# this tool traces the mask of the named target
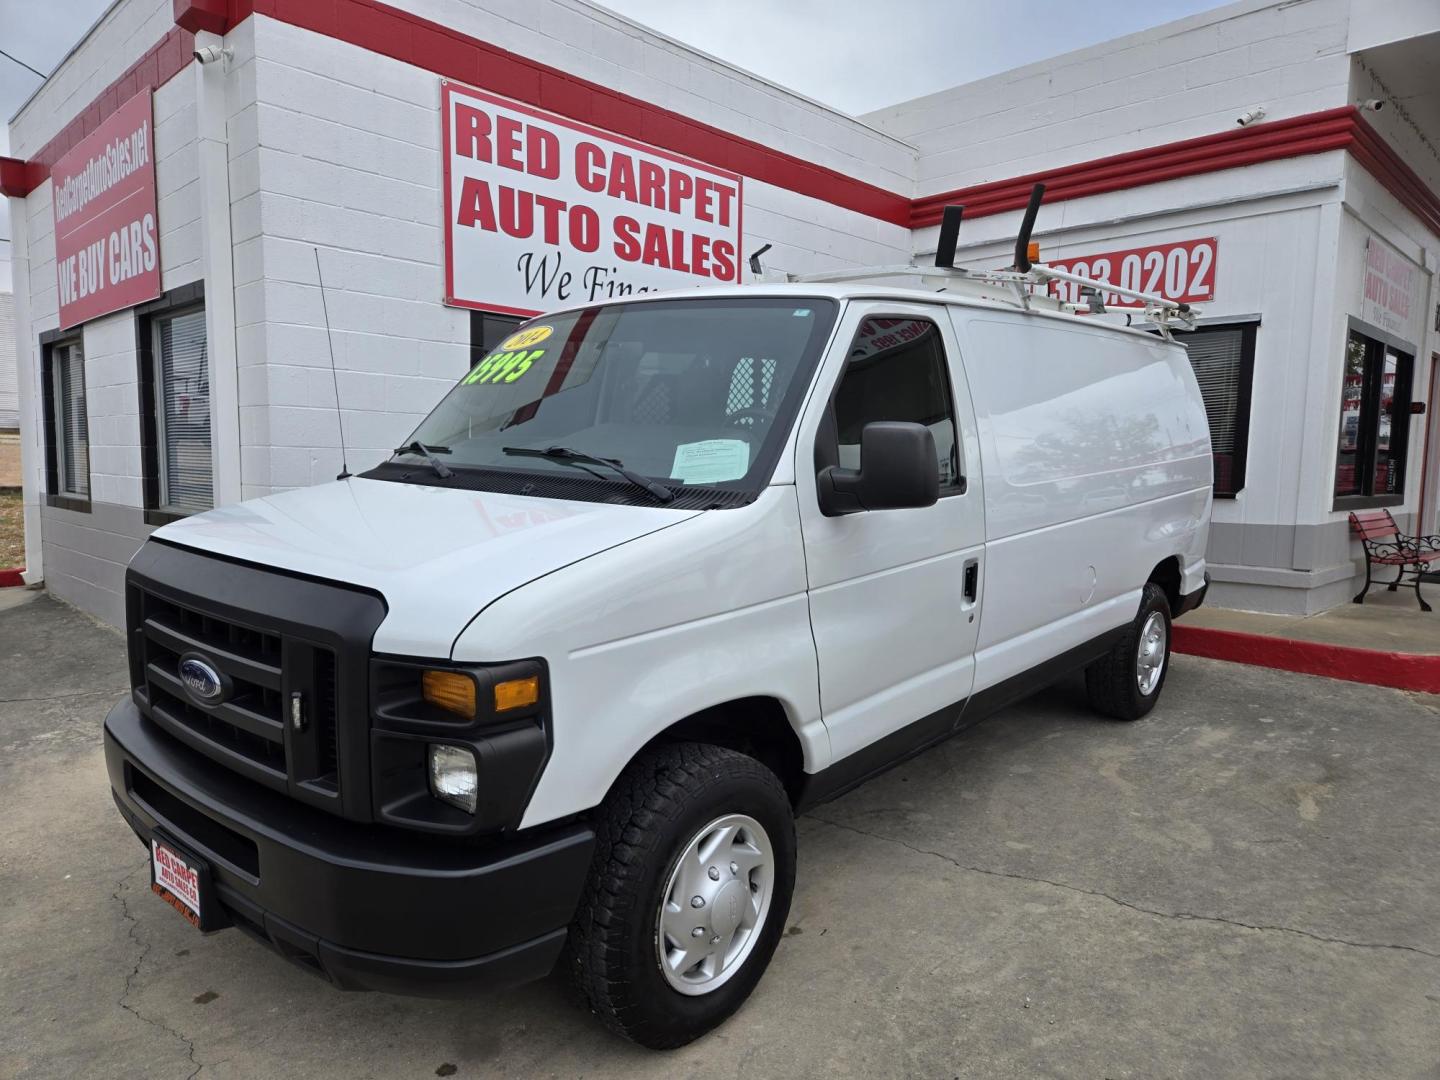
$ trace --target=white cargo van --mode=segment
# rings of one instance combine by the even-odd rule
[[[108,714],[104,740],[117,805],[151,852],[156,890],[202,930],[237,924],[342,987],[447,994],[544,976],[564,955],[593,1010],[612,1028],[650,1047],[677,1046],[710,1029],[740,1006],[770,962],[790,907],[796,864],[795,814],[1082,666],[1094,707],[1122,721],[1145,716],[1163,690],[1172,617],[1201,602],[1211,493],[1210,441],[1201,397],[1181,346],[1035,298],[1007,302],[1008,285],[946,291],[796,283],[643,297],[551,313],[524,326],[461,381],[391,459],[362,475],[210,511],[161,528],[137,555],[127,575],[131,694]]]

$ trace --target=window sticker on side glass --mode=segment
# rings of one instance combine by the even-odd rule
[[[748,471],[750,447],[744,440],[724,439],[710,439],[677,446],[671,472],[672,477],[684,483],[701,485],[740,480]]]
[[[545,350],[532,347],[547,340],[553,333],[553,327],[546,325],[528,327],[507,337],[496,350],[482,359],[462,381],[463,385],[507,383],[514,383],[529,370],[537,360],[545,355]]]

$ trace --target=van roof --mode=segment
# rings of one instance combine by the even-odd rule
[[[843,301],[864,299],[963,307],[1060,320],[1070,323],[1127,334],[1142,334],[1147,340],[1172,345],[1151,332],[1149,326],[1120,325],[1109,320],[1120,315],[1131,316],[1133,311],[1116,310],[1104,315],[1080,315],[1062,310],[1057,300],[1043,295],[1032,295],[1030,309],[1019,308],[1011,293],[994,286],[959,280],[948,282],[945,290],[909,288],[864,282],[814,282],[758,283],[667,290],[567,304],[546,312],[537,318],[592,307],[683,299],[733,299],[739,296],[774,297],[820,297]],[[916,268],[916,275],[923,273],[923,268]]]

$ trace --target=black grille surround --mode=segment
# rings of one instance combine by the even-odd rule
[[[324,810],[356,821],[372,821],[368,721],[369,656],[374,632],[386,614],[383,599],[371,592],[196,551],[152,539],[137,554],[126,574],[127,634],[133,699],[145,717],[171,737],[240,775]],[[220,705],[204,705],[188,693],[179,675],[180,659],[192,655],[204,660],[224,677],[229,691]],[[302,724],[292,724],[292,697],[298,694]]]

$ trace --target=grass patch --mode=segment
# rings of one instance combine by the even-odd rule
[[[23,511],[23,503],[21,493],[0,493],[0,569],[25,566]]]

